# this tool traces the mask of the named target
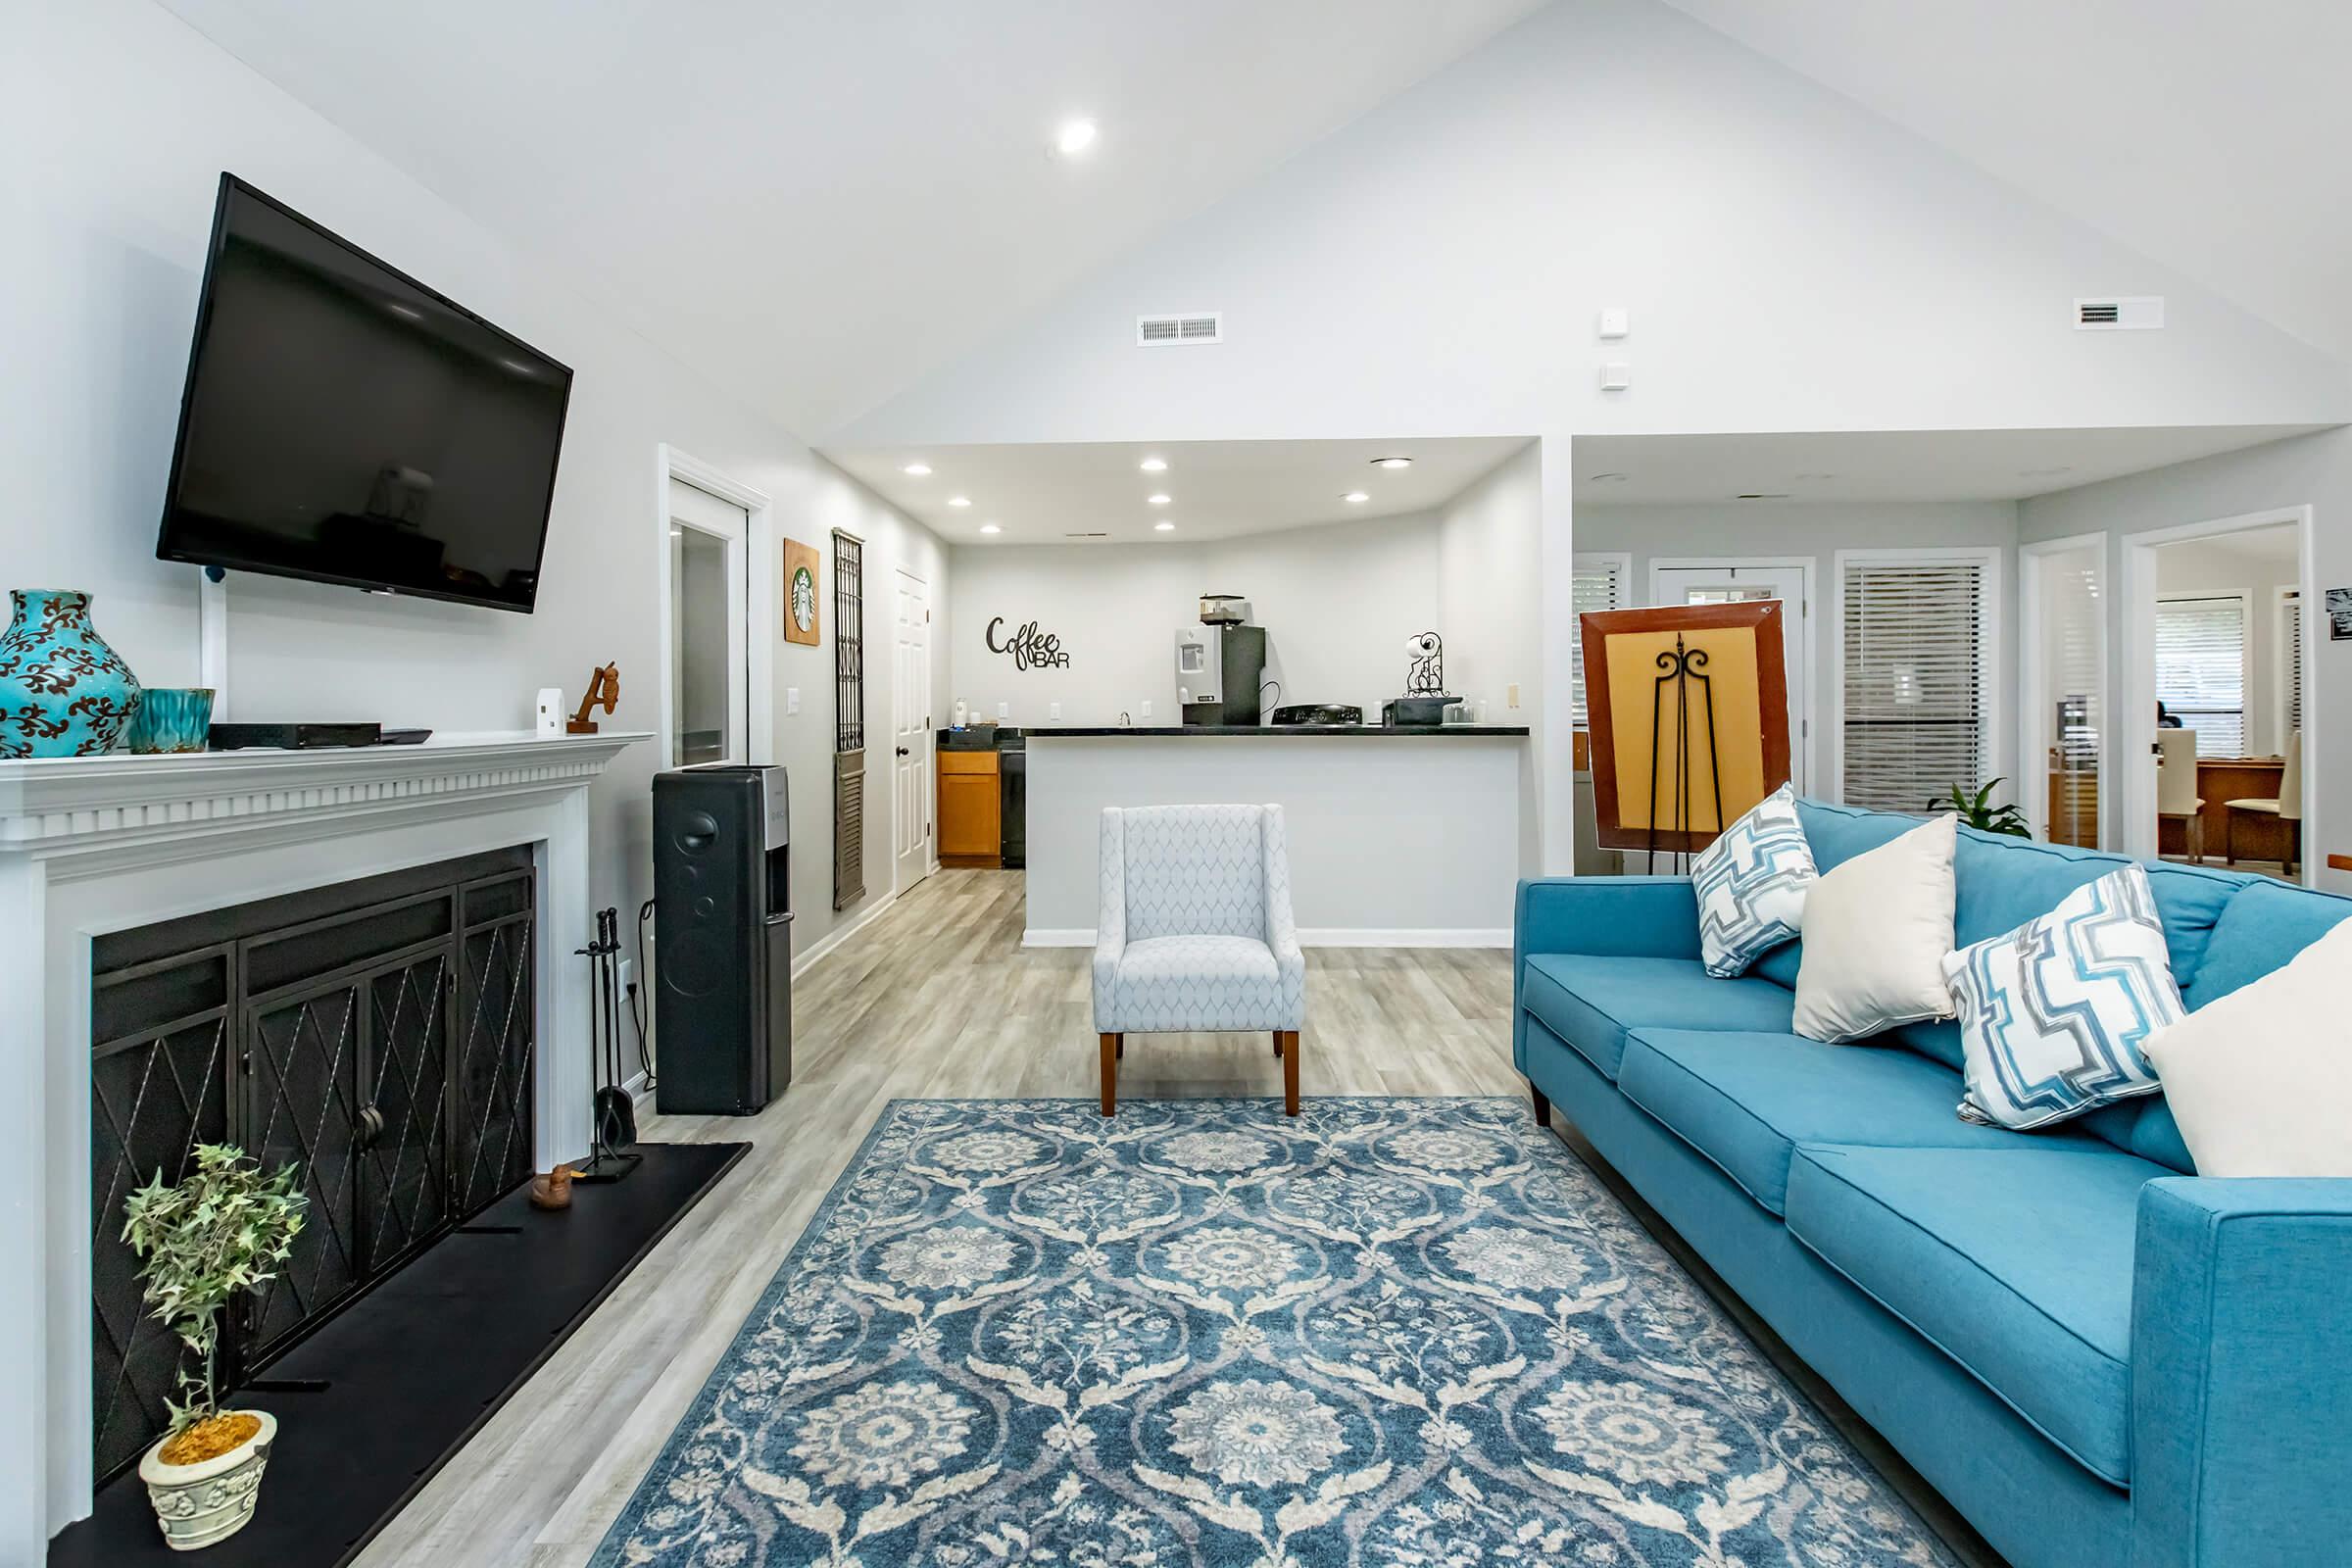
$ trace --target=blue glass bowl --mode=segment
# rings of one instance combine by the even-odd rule
[[[127,730],[127,750],[139,754],[165,754],[207,751],[215,690],[208,688],[148,688],[142,691]]]

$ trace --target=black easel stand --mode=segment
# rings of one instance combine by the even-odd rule
[[[644,1156],[625,1148],[635,1143],[634,1111],[620,1083],[617,960],[620,950],[616,908],[608,907],[598,912],[596,940],[574,954],[590,957],[592,1052],[599,1081],[593,1098],[591,1158],[573,1172],[575,1182],[615,1183],[635,1171]]]
[[[1660,652],[1655,662],[1664,673],[1653,680],[1652,766],[1650,783],[1645,870],[1654,874],[1658,836],[1662,829],[1676,833],[1685,847],[1670,852],[1680,862],[1678,870],[1689,869],[1692,773],[1690,762],[1690,687],[1697,685],[1706,734],[1706,753],[1714,809],[1720,824],[1722,801],[1710,676],[1700,672],[1710,661],[1705,649],[1688,648],[1679,632],[1673,652]],[[1674,751],[1672,788],[1674,815],[1671,825],[1661,823],[1659,783],[1667,735],[1665,710],[1668,686],[1673,688]]]

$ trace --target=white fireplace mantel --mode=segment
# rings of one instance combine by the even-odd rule
[[[9,1091],[0,1095],[0,1562],[39,1562],[49,1535],[89,1511],[91,1498],[90,1082],[91,943],[106,933],[499,848],[530,846],[538,867],[537,1120],[539,1167],[587,1151],[592,1084],[586,977],[570,955],[591,938],[588,790],[602,769],[645,733],[610,732],[582,737],[453,736],[417,746],[0,760],[0,1057]]]

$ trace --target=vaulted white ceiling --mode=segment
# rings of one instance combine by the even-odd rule
[[[2230,6],[2202,0],[1954,0],[1935,5],[1877,0],[1666,0],[1672,5],[2173,269],[2340,359],[2352,360],[2352,95],[2344,85],[2352,51],[2352,7],[2341,0],[2271,0]]]
[[[563,259],[633,325],[808,438],[820,436],[1028,314],[1094,268],[1271,168],[1539,7],[1540,0],[867,0],[821,4],[757,0],[401,0],[395,5],[321,5],[316,0],[162,0],[190,24],[494,230]],[[1101,139],[1084,160],[1054,161],[1046,151],[1058,122],[1077,115],[1098,120]]]

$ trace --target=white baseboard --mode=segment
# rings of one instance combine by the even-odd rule
[[[795,956],[792,973],[797,982],[811,965],[882,914],[897,902],[898,894],[894,891],[848,924],[837,929],[805,953]]]
[[[1316,948],[1505,949],[1512,947],[1513,933],[1509,928],[1300,928],[1298,934],[1301,946]],[[1091,928],[1028,928],[1023,935],[1024,948],[1090,948],[1096,945],[1097,933]]]

